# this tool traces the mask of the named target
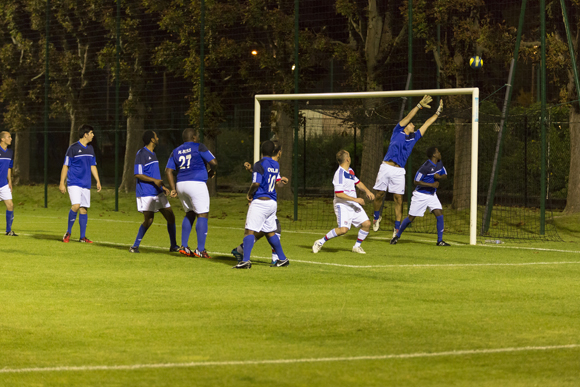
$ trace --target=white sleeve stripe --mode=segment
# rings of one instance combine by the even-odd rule
[[[158,161],[153,161],[151,162],[146,164],[143,166],[147,166],[151,164],[158,163]]]
[[[138,174],[143,174],[143,166],[139,164],[138,167]]]
[[[66,155],[64,165],[69,166],[69,157],[67,156]]]

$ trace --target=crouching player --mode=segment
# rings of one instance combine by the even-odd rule
[[[279,164],[274,158],[279,156],[281,149],[276,149],[276,145],[271,141],[265,141],[261,147],[261,151],[263,158],[253,166],[253,181],[246,198],[251,202],[248,210],[243,241],[243,260],[233,267],[236,269],[249,269],[252,265],[250,257],[256,239],[256,235],[262,232],[266,235],[267,240],[275,251],[279,259],[276,261],[274,266],[279,267],[288,266],[290,262],[286,257],[282,249],[279,238],[276,234],[276,228],[277,196],[275,188],[275,184],[282,185],[287,183],[288,179],[284,177],[280,177],[279,170]]]
[[[352,225],[360,228],[356,242],[352,249],[354,253],[366,254],[361,245],[369,233],[371,224],[370,220],[362,207],[365,203],[363,198],[357,198],[355,186],[364,191],[369,200],[374,200],[374,194],[368,190],[366,186],[355,176],[354,172],[350,167],[351,160],[349,152],[345,150],[342,150],[337,153],[336,157],[339,167],[335,173],[333,180],[334,189],[335,193],[334,198],[334,208],[337,219],[338,227],[331,230],[321,239],[316,241],[312,247],[313,253],[318,253],[324,244],[330,239],[346,234]]]
[[[441,161],[441,155],[439,151],[436,147],[430,147],[426,152],[429,159],[423,164],[415,175],[414,182],[416,186],[411,202],[409,210],[409,216],[404,219],[398,232],[391,240],[390,244],[396,244],[406,228],[417,216],[422,217],[428,207],[437,219],[437,231],[438,237],[437,246],[450,246],[442,239],[444,228],[444,221],[443,217],[442,206],[435,192],[439,186],[439,181],[447,178],[447,173]]]
[[[156,212],[161,212],[167,222],[167,228],[170,239],[170,251],[179,252],[179,247],[176,242],[176,230],[175,217],[168,200],[167,196],[171,193],[162,183],[158,160],[154,150],[159,142],[157,134],[154,131],[148,130],[143,135],[143,141],[145,146],[137,152],[135,160],[134,172],[136,179],[136,194],[138,211],[143,213],[144,217],[144,221],[140,227],[135,241],[129,250],[132,253],[139,253],[139,246],[145,234],[152,224]]]

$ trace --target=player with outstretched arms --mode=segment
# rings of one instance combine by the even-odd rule
[[[261,147],[261,152],[264,157],[253,166],[253,180],[247,195],[247,198],[250,203],[246,220],[243,242],[243,260],[233,267],[236,269],[250,269],[252,265],[250,258],[252,250],[256,240],[256,234],[263,232],[266,236],[267,240],[275,251],[279,259],[275,262],[274,267],[281,267],[288,266],[290,262],[283,252],[279,237],[276,234],[276,224],[277,200],[276,185],[283,185],[287,183],[288,179],[280,176],[279,172],[280,168],[278,162],[272,157],[279,157],[281,150],[271,141],[265,141]]]
[[[386,192],[393,193],[395,205],[395,224],[393,236],[395,236],[400,227],[401,217],[402,219],[403,195],[405,191],[405,166],[408,158],[417,142],[421,139],[431,124],[435,122],[441,113],[443,108],[443,100],[440,100],[440,104],[435,114],[431,117],[417,130],[411,121],[420,109],[424,108],[430,108],[429,104],[432,100],[431,96],[425,95],[416,107],[413,108],[405,118],[396,125],[393,131],[387,152],[381,165],[373,188],[376,193],[374,202],[373,231],[378,231],[380,226],[381,218],[381,210]]]
[[[6,208],[6,231],[5,235],[10,236],[18,236],[12,229],[12,225],[14,217],[14,207],[12,197],[12,177],[13,161],[14,157],[13,150],[8,148],[12,142],[12,138],[9,132],[3,130],[0,134],[0,201],[4,201]]]
[[[335,155],[339,166],[333,177],[334,193],[334,210],[337,217],[337,221],[338,227],[331,230],[321,239],[315,241],[311,251],[318,253],[326,242],[330,239],[346,234],[350,229],[352,225],[360,228],[356,242],[352,249],[354,253],[366,254],[361,245],[368,235],[370,231],[371,223],[363,207],[365,203],[363,198],[358,198],[356,192],[356,187],[365,192],[366,195],[369,200],[374,200],[374,194],[368,190],[366,186],[356,177],[354,172],[350,167],[351,160],[349,152],[345,150],[341,150]]]
[[[178,197],[186,214],[182,223],[181,247],[179,253],[191,257],[211,258],[205,248],[208,229],[208,218],[210,206],[209,192],[206,183],[208,179],[215,176],[217,168],[217,160],[204,144],[198,142],[198,131],[189,127],[182,132],[183,144],[172,151],[165,170],[171,190],[171,197]],[[196,218],[197,249],[192,252],[188,245],[188,240]],[[177,184],[173,173],[177,169]],[[207,164],[211,168],[208,173]]]
[[[89,143],[94,139],[94,132],[92,126],[84,124],[78,129],[79,141],[71,145],[68,149],[65,158],[64,164],[62,168],[59,188],[60,192],[64,194],[68,191],[71,202],[71,207],[68,218],[68,228],[63,238],[63,242],[68,243],[70,240],[72,228],[76,220],[77,214],[79,211],[80,242],[89,243],[93,242],[86,237],[86,231],[88,220],[88,209],[90,205],[91,174],[94,178],[97,186],[97,192],[100,192],[101,186],[97,169],[95,155],[93,147]]]
[[[436,217],[438,238],[436,246],[450,246],[443,240],[444,224],[442,206],[437,196],[436,192],[439,185],[439,181],[447,178],[447,172],[441,161],[441,155],[439,151],[436,147],[431,147],[426,151],[428,160],[420,167],[415,176],[414,180],[415,188],[409,210],[409,215],[402,223],[400,228],[395,236],[391,240],[390,244],[396,244],[404,231],[411,222],[417,217],[422,217],[428,208]]]
[[[132,253],[139,253],[139,246],[145,234],[152,224],[156,212],[161,212],[167,223],[167,228],[170,239],[170,251],[179,251],[179,247],[176,242],[176,230],[175,217],[168,200],[167,196],[171,193],[163,184],[161,177],[158,160],[154,150],[159,142],[157,134],[153,131],[147,130],[143,135],[142,139],[145,146],[138,151],[136,155],[134,167],[134,172],[136,180],[136,193],[137,207],[138,211],[143,213],[144,217],[144,222],[140,225],[136,239],[134,243],[129,250]]]

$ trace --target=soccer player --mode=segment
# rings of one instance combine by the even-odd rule
[[[94,243],[85,236],[88,219],[87,211],[90,206],[91,173],[95,179],[98,193],[102,190],[97,169],[95,155],[93,147],[89,144],[94,137],[93,127],[85,124],[78,128],[79,141],[73,144],[68,148],[61,174],[59,189],[64,195],[68,191],[71,202],[71,208],[68,219],[68,228],[63,238],[63,243],[68,243],[70,240],[72,228],[76,220],[77,213],[80,212],[79,220],[80,232],[80,242],[89,243]]]
[[[158,160],[154,150],[159,142],[157,134],[154,131],[148,130],[143,134],[143,142],[145,146],[136,153],[134,172],[136,179],[136,195],[138,211],[143,213],[144,217],[144,221],[140,227],[135,241],[129,250],[132,253],[139,253],[139,246],[141,241],[148,229],[153,223],[155,212],[161,212],[167,222],[167,228],[170,239],[170,252],[179,251],[179,247],[176,242],[176,230],[175,217],[167,198],[170,192],[163,184],[161,178]]]
[[[3,130],[0,134],[0,201],[4,201],[6,208],[6,231],[5,235],[10,236],[18,236],[12,229],[12,225],[14,217],[14,207],[12,197],[12,180],[13,158],[13,150],[8,148],[12,142],[12,138],[9,132]]]
[[[205,248],[208,229],[208,218],[210,203],[209,193],[206,182],[216,174],[218,163],[214,156],[204,144],[198,142],[198,131],[189,127],[182,132],[183,144],[172,151],[165,170],[171,190],[171,197],[178,197],[186,214],[182,223],[181,247],[179,253],[191,257],[211,258]],[[197,249],[192,252],[188,245],[188,240],[196,218]],[[177,184],[173,173],[177,169]],[[209,165],[210,171],[208,172],[207,165]]]
[[[242,243],[231,251],[232,254],[240,263],[243,259],[243,248],[244,244]],[[279,163],[280,160],[281,152],[281,148],[277,147],[274,152],[276,154],[271,158]],[[276,236],[281,239],[281,226],[279,221],[276,216],[275,223],[276,221]],[[271,265],[275,265],[279,258],[274,248],[272,246],[272,258]],[[251,164],[245,161],[244,166],[249,172],[253,174],[253,170]],[[265,234],[264,232],[260,232],[255,235],[255,242],[262,238]]]
[[[363,208],[365,202],[363,198],[358,198],[356,192],[355,186],[364,191],[369,200],[374,200],[374,194],[368,190],[366,186],[356,177],[354,172],[350,167],[351,160],[349,152],[345,150],[341,150],[335,155],[339,166],[333,177],[334,193],[334,210],[337,217],[338,227],[331,230],[321,239],[315,241],[311,251],[318,253],[324,244],[330,239],[346,234],[352,225],[360,228],[356,242],[351,251],[360,254],[366,254],[361,245],[368,235],[370,230],[371,223],[366,213]]]
[[[447,178],[447,173],[441,161],[441,155],[439,151],[436,147],[430,147],[426,152],[428,159],[419,169],[416,174],[414,180],[415,188],[409,210],[409,216],[405,218],[400,228],[395,236],[391,240],[390,244],[396,244],[406,228],[417,216],[422,217],[428,208],[436,216],[438,240],[436,246],[449,246],[449,244],[443,241],[444,221],[443,217],[442,206],[435,192],[439,186],[439,181]]]
[[[284,177],[280,177],[279,170],[279,164],[273,157],[279,157],[281,153],[281,148],[277,148],[273,141],[265,141],[261,147],[261,152],[264,157],[253,166],[253,181],[247,194],[247,198],[250,203],[246,219],[245,230],[243,241],[243,260],[233,267],[236,269],[250,269],[252,265],[250,258],[252,250],[256,240],[256,235],[263,231],[267,239],[279,258],[273,266],[278,267],[288,266],[290,262],[283,252],[279,237],[276,234],[277,194],[275,188],[276,185],[283,185],[287,183],[288,179]]]
[[[408,158],[415,144],[423,137],[429,126],[435,122],[441,113],[443,108],[443,100],[440,100],[440,104],[435,114],[431,117],[416,132],[414,124],[411,121],[418,111],[423,108],[430,108],[429,104],[432,100],[431,96],[425,95],[415,108],[413,108],[405,118],[396,125],[393,131],[387,152],[381,165],[373,188],[376,192],[374,203],[373,231],[379,231],[380,223],[382,218],[380,214],[386,192],[393,193],[395,205],[395,225],[393,234],[393,238],[399,229],[402,216],[403,196],[405,189],[405,166]]]

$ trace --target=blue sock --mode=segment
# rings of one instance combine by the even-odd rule
[[[7,233],[11,231],[12,224],[14,217],[14,212],[12,211],[8,211],[7,209],[6,214],[6,233]]]
[[[444,222],[443,215],[439,215],[441,216],[436,216],[437,225],[437,229],[438,241],[442,241],[442,237],[444,229]]]
[[[208,228],[208,219],[203,217],[199,217],[198,216],[196,225],[197,243],[197,249],[201,252],[205,250],[205,244],[207,236]]]
[[[169,234],[171,247],[173,247],[177,245],[176,238],[176,225],[175,223],[169,224],[168,222],[167,227],[167,229]]]
[[[271,237],[267,237],[267,239],[270,244],[275,251],[281,261],[286,259],[286,257],[282,249],[282,248],[279,237],[275,235]]]
[[[147,227],[146,229],[143,225],[140,225],[136,239],[133,245],[133,247],[139,247],[140,243],[144,236],[147,231]]]
[[[77,214],[77,212],[75,212],[71,209],[69,212],[68,222],[68,226],[67,233],[70,234],[71,234],[72,228],[76,220]]]
[[[193,223],[186,215],[182,223],[182,234],[181,239],[182,245],[183,247],[187,247],[190,234],[192,229]]]
[[[398,237],[402,237],[401,236],[403,232],[411,222],[407,216],[403,221],[401,225],[397,234]]]
[[[82,239],[85,237],[86,229],[88,221],[88,214],[80,214],[79,217],[80,235],[80,239]]]
[[[243,261],[249,261],[250,259],[251,252],[253,248],[255,242],[255,238],[254,235],[248,235],[243,238],[243,244],[244,254]]]
[[[373,216],[373,217],[375,220],[379,218],[380,216],[380,210],[378,211],[374,211]]]
[[[395,229],[399,230],[401,226],[401,222],[399,221],[395,221]]]

